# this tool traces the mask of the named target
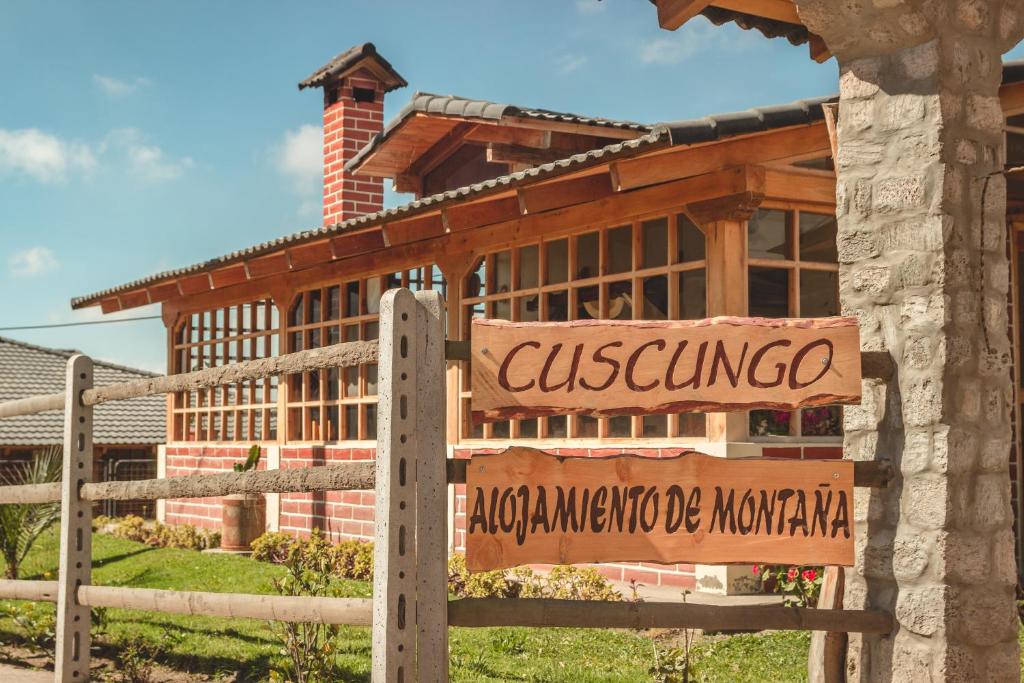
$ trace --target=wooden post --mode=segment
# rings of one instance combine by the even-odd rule
[[[417,507],[415,493],[416,487],[419,354],[417,350],[418,305],[413,293],[406,289],[394,289],[385,293],[381,300],[380,311],[378,421],[376,461],[375,531],[372,648],[372,680],[376,683],[404,683],[415,680],[417,571],[415,534]]]
[[[416,526],[417,588],[416,611],[417,630],[416,679],[419,683],[440,683],[448,681],[447,566],[447,515],[446,418],[445,302],[437,291],[420,291],[415,294],[417,303],[416,356],[416,422],[415,431],[416,453]]]
[[[65,394],[60,543],[55,662],[55,680],[59,683],[89,680],[90,658],[90,609],[79,604],[77,597],[77,588],[91,582],[91,504],[79,497],[80,486],[92,480],[93,454],[93,408],[82,403],[82,392],[93,387],[93,362],[88,356],[75,355],[68,359]]]

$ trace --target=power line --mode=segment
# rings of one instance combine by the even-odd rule
[[[0,332],[26,330],[48,329],[79,326],[108,324],[147,320],[160,319],[162,316],[157,315],[153,316],[147,316],[106,320],[87,321],[52,324],[0,327]]]

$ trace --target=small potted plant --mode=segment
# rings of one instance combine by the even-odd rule
[[[222,550],[234,552],[248,552],[252,541],[265,532],[266,517],[264,497],[260,494],[241,493],[224,496],[222,503],[222,529],[221,546]],[[255,470],[260,460],[261,450],[259,445],[253,445],[249,450],[245,463],[234,463],[233,470],[240,473]]]

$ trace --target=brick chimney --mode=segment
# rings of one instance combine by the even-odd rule
[[[383,178],[364,176],[357,177],[345,169],[345,164],[377,134],[383,131],[383,102],[385,93],[408,84],[378,52],[372,43],[364,43],[341,53],[298,85],[300,90],[312,87],[323,87],[323,166],[324,170],[323,209],[323,225],[331,225],[361,215],[378,211],[383,208]]]

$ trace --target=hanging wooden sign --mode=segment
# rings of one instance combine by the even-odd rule
[[[467,467],[467,524],[466,563],[473,572],[537,563],[556,564],[639,561],[712,564],[747,563],[852,565],[854,557],[852,518],[854,471],[851,461],[782,461],[759,458],[729,460],[696,453],[665,459],[626,455],[603,458],[559,457],[532,448],[514,447],[502,453],[474,456]]]
[[[556,323],[515,323],[497,320],[473,320],[471,339],[473,420],[481,422],[559,414],[613,415],[772,408],[785,409],[860,401],[861,387],[859,333],[856,318],[775,319],[722,317],[695,321],[631,321],[591,320]]]

